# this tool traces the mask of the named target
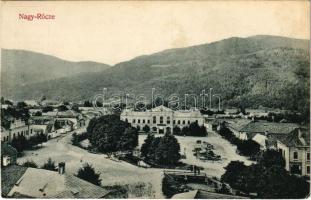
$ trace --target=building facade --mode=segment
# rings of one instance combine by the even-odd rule
[[[305,176],[305,175],[310,176],[310,134],[308,129],[297,128],[295,130],[285,137],[280,137],[280,136],[276,138],[278,151],[281,153],[285,160],[285,167],[291,174],[295,174]]]
[[[140,111],[124,110],[121,114],[120,119],[129,123],[134,127],[137,127],[140,131],[146,125],[148,125],[153,133],[161,133],[159,134],[168,133],[172,133],[173,127],[177,126],[181,128],[188,126],[193,122],[197,122],[200,126],[204,124],[204,118],[202,114],[198,111],[191,110],[183,111],[175,111],[171,109],[164,106],[159,106],[150,110],[139,112]]]

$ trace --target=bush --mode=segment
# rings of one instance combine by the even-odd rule
[[[34,161],[30,160],[32,161],[28,161],[28,160],[22,164],[22,166],[27,167],[34,168],[38,168],[38,166]]]
[[[76,175],[77,177],[89,182],[96,185],[100,186],[101,184],[101,179],[99,179],[100,175],[100,173],[96,173],[95,170],[90,164],[86,163],[85,163],[82,168],[79,169]]]
[[[176,127],[173,127],[173,134],[176,135],[183,135],[180,133],[182,133],[180,128],[178,126],[174,126]]]
[[[202,137],[207,136],[207,132],[205,127],[202,125],[203,126],[199,126],[197,122],[194,122],[192,123],[188,126],[183,127],[181,133],[181,135],[188,136],[200,136]]]
[[[56,168],[54,160],[53,162],[51,158],[48,158],[47,162],[43,164],[44,165],[40,168],[52,171],[57,171]]]
[[[150,127],[147,125],[146,124],[143,128],[143,130],[145,133],[149,133],[150,131]]]
[[[87,134],[85,133],[80,134],[74,133],[73,132],[71,141],[74,146],[79,146],[79,147],[81,146],[80,143],[82,141],[86,139],[87,139]]]

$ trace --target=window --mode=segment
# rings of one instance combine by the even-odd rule
[[[158,130],[156,129],[158,128],[154,127],[151,129],[155,132]]]
[[[307,153],[307,159],[309,162],[310,158],[310,153]]]
[[[293,159],[296,159],[294,160],[298,159],[298,152],[294,152],[293,155]]]
[[[147,123],[150,124],[150,120],[148,118]]]
[[[190,120],[188,120],[188,124],[190,124]]]
[[[145,119],[143,119],[142,123],[145,123]]]
[[[156,124],[156,116],[153,116],[153,123]]]
[[[177,123],[180,124],[180,120],[179,119]]]
[[[160,116],[160,124],[163,124],[163,116]]]
[[[173,124],[175,125],[176,124],[176,120],[173,120]]]
[[[310,166],[307,166],[306,171],[307,174],[310,174]]]
[[[185,124],[185,120],[184,119],[182,123]]]
[[[136,122],[134,118],[133,121],[134,124]]]
[[[170,117],[168,115],[167,120],[167,124],[170,124]]]
[[[140,123],[140,119],[138,119],[138,123]]]
[[[30,131],[31,135],[33,131],[31,128]]]

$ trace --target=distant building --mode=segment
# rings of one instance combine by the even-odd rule
[[[242,127],[239,131],[240,139],[252,139],[257,133],[264,135],[268,134],[277,135],[286,135],[290,133],[297,128],[299,128],[299,125],[294,123],[284,123],[264,122],[260,122],[262,121],[256,122],[257,121],[246,124],[243,128]]]
[[[23,121],[19,119],[14,119],[11,121],[10,128],[8,129],[4,129],[2,126],[3,133],[1,130],[1,141],[6,142],[11,142],[13,138],[15,138],[19,136],[24,136],[28,139],[33,134],[33,130],[30,125],[27,124]]]
[[[109,191],[103,188],[88,182],[77,177],[73,175],[67,174],[66,175],[64,166],[59,165],[59,169],[58,172],[43,169],[31,168],[27,168],[13,186],[11,183],[11,188],[6,196],[12,198],[59,198],[63,199],[84,198],[93,198],[91,199],[103,198],[109,194]],[[6,184],[11,180],[3,180],[1,185]]]
[[[126,121],[132,125],[132,126],[137,127],[141,130],[147,124],[151,129],[152,132],[157,133],[168,133],[166,132],[172,133],[173,127],[177,126],[181,128],[187,126],[189,126],[191,122],[196,122],[200,125],[204,125],[204,118],[202,114],[198,111],[193,110],[179,111],[174,111],[164,106],[159,106],[150,110],[140,112],[136,111],[128,110],[124,110],[121,114],[121,120]]]
[[[251,120],[247,119],[226,119],[225,122],[226,122],[226,126],[231,130],[236,137],[240,139],[245,140],[247,139],[247,134],[241,130],[245,127],[245,126],[252,122]]]
[[[7,143],[2,143],[1,146],[1,166],[5,166],[4,167],[9,165],[16,164],[17,157],[17,153],[18,153],[16,149]]]
[[[39,107],[39,103],[35,100],[25,100],[24,103],[29,107]]]

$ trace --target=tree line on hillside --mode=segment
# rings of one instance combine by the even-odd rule
[[[250,157],[252,159],[256,159],[257,156],[260,151],[260,145],[256,142],[250,139],[246,140],[242,140],[236,137],[229,128],[226,127],[225,124],[222,124],[217,132],[224,138],[230,142],[232,144],[236,145],[238,153],[244,156]]]
[[[222,176],[221,180],[229,184],[232,188],[240,191],[247,194],[253,193],[257,194],[256,198],[269,199],[295,199],[306,198],[309,193],[309,184],[304,178],[291,175],[284,169],[285,161],[280,153],[276,151],[272,150],[267,150],[263,155],[261,159],[257,164],[253,164],[249,166],[244,165],[244,163],[240,161],[232,161],[225,167],[226,171]]]

